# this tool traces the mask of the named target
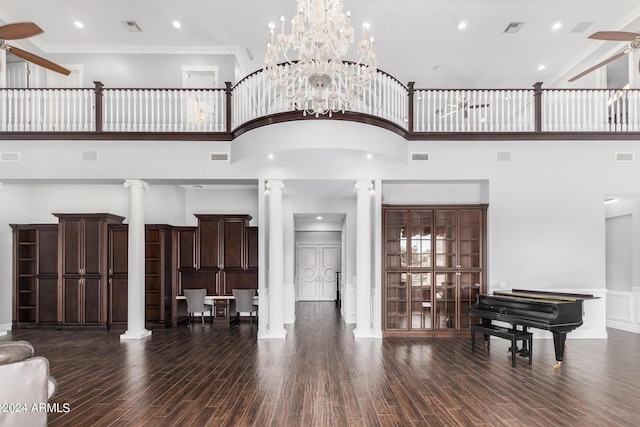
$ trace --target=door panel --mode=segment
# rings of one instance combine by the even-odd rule
[[[339,271],[341,258],[339,245],[335,245],[310,244],[308,245],[298,245],[298,270],[299,300],[334,301],[336,297],[336,288],[337,272]]]
[[[84,324],[90,325],[95,324],[100,324],[101,318],[101,286],[102,280],[98,278],[85,278],[83,287],[84,289]]]
[[[318,277],[317,252],[317,246],[298,246],[298,266],[299,288],[299,300],[314,300],[317,298],[316,285],[316,281]]]
[[[318,282],[320,288],[319,291],[319,297],[323,300],[335,300],[336,296],[336,288],[337,272],[339,271],[340,259],[340,246],[322,246],[320,249],[320,265],[322,269],[319,273]]]

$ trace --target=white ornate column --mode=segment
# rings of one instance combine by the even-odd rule
[[[128,330],[120,336],[120,340],[141,339],[151,335],[151,331],[145,329],[145,229],[143,196],[148,187],[146,182],[139,180],[125,180],[124,188],[129,188],[130,200],[130,209],[128,226]]]
[[[267,180],[266,187],[269,191],[269,199],[268,204],[269,208],[268,233],[268,269],[269,291],[269,328],[264,338],[286,338],[286,331],[283,320],[284,302],[283,282],[284,278],[284,262],[283,251],[284,243],[282,195],[284,184],[282,180]]]
[[[371,276],[371,261],[372,253],[371,244],[372,240],[371,235],[371,196],[370,192],[373,187],[372,180],[358,180],[354,188],[357,193],[356,221],[356,327],[353,332],[356,338],[370,338],[374,337],[374,332],[372,327],[371,298],[372,277]]]

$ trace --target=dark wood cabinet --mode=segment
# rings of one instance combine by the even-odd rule
[[[449,334],[470,328],[470,318],[467,312],[468,308],[475,300],[475,296],[485,290],[486,250],[486,205],[426,206],[403,206],[385,205],[383,211],[383,328],[387,334],[398,333],[433,334],[438,335]]]
[[[178,233],[170,225],[145,225],[145,328],[154,329],[172,326],[172,302],[176,297],[175,289],[176,263],[174,255],[174,236]],[[109,327],[119,328],[123,329],[127,327],[128,315],[128,225],[124,224],[109,225]]]
[[[108,230],[109,224],[121,224],[125,218],[110,214],[54,214],[59,220],[59,273],[60,293],[58,298],[59,316],[58,320],[62,327],[72,328],[77,327],[107,329],[109,300],[107,282],[108,258],[107,252]]]
[[[128,225],[124,224],[113,224],[108,227],[109,232],[108,245],[108,318],[107,320],[109,328],[114,327],[126,328],[128,316]]]
[[[57,280],[58,224],[30,224],[22,225],[12,224],[14,252],[14,282],[13,327],[17,328],[30,327],[55,327],[58,316],[57,312],[58,288]]]
[[[180,246],[179,250],[180,266],[180,284],[178,294],[182,294],[182,288],[206,288],[208,293],[212,295],[231,295],[233,288],[257,288],[257,227],[249,227],[251,215],[196,214],[198,224],[197,228],[185,227],[178,227]],[[249,261],[256,266],[250,268]]]

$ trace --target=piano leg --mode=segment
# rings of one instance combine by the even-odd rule
[[[565,344],[567,332],[553,332],[554,345],[556,358],[556,363],[553,368],[559,368],[563,361]]]

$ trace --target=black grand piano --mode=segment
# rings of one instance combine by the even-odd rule
[[[567,333],[582,325],[583,300],[599,298],[586,294],[559,293],[529,290],[515,289],[511,291],[496,291],[491,295],[477,295],[475,304],[468,311],[470,316],[481,318],[483,325],[490,325],[493,320],[509,323],[515,328],[521,327],[524,332],[530,327],[552,331],[554,342],[556,361],[555,367],[559,367],[563,360],[565,343]]]

